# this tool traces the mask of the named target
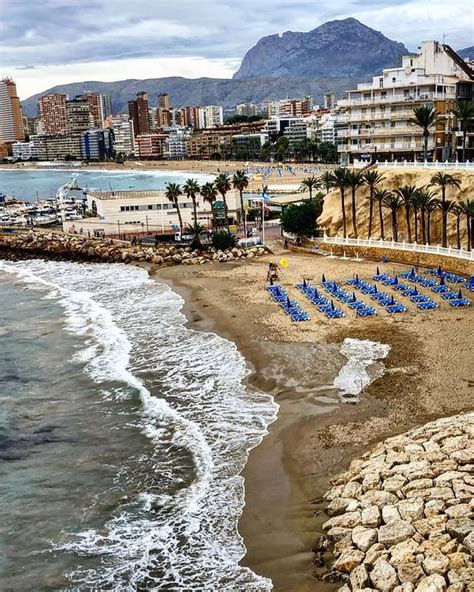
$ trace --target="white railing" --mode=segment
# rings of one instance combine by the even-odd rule
[[[444,247],[437,245],[425,245],[414,243],[399,242],[370,239],[331,237],[325,235],[322,240],[326,244],[332,245],[353,246],[383,248],[395,250],[400,250],[424,253],[429,253],[474,261],[474,251],[469,251],[461,248],[460,250],[449,247]],[[319,239],[314,239],[316,243]]]
[[[382,162],[376,161],[375,165],[384,168],[419,168],[442,169],[474,169],[474,162],[465,161],[467,162],[430,162],[426,161],[422,162],[416,162],[404,160],[400,161],[383,161]]]

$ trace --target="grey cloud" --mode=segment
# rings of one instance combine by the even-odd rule
[[[105,3],[98,0],[14,0],[0,0],[1,19],[0,28],[0,62],[2,66],[24,68],[33,64],[39,66],[122,59],[136,57],[167,57],[200,56],[206,58],[238,59],[263,36],[288,30],[310,30],[328,20],[353,16],[413,49],[423,37],[440,38],[443,31],[449,32],[449,42],[455,47],[471,44],[472,33],[467,19],[449,19],[449,11],[467,5],[456,0],[436,14],[431,0],[343,0],[331,3],[318,0],[143,0],[136,2],[121,0]],[[430,20],[405,19],[401,23],[397,15],[400,10],[410,10],[417,7],[425,8]]]

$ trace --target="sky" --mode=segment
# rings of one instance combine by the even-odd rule
[[[142,79],[169,76],[230,78],[237,69],[245,53],[263,36],[289,31],[308,31],[330,20],[354,17],[392,39],[403,42],[411,52],[425,39],[443,40],[457,50],[474,44],[474,2],[461,0],[338,0],[334,3],[323,0],[112,0],[108,2],[95,0],[0,0],[0,78],[7,76],[14,78],[21,100],[58,84],[87,80],[111,81],[132,78]]]

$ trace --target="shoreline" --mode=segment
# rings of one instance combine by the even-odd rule
[[[432,419],[469,409],[468,382],[460,384],[460,396],[431,406],[422,393],[432,389],[433,380],[446,373],[442,368],[430,369],[425,357],[437,357],[444,345],[432,352],[416,330],[417,320],[382,318],[322,327],[299,340],[282,336],[275,327],[262,322],[261,316],[244,308],[231,293],[244,290],[241,276],[249,274],[260,278],[270,256],[254,263],[202,269],[163,268],[152,272],[151,276],[165,282],[185,299],[182,311],[188,320],[187,326],[197,330],[212,331],[234,342],[246,361],[250,371],[247,381],[249,387],[272,395],[280,407],[276,421],[271,424],[261,444],[251,450],[242,474],[245,479],[245,505],[238,527],[248,552],[241,562],[257,573],[272,579],[275,591],[308,592],[316,588],[322,592],[336,590],[340,585],[315,580],[312,549],[326,517],[314,506],[330,486],[330,480],[347,467],[353,458],[367,451],[374,443]],[[328,347],[330,356],[337,357],[336,347],[346,336],[390,344],[391,350],[384,362],[386,370],[383,376],[369,385],[357,405],[334,403],[320,408],[309,399],[295,394],[302,366],[287,356],[290,352],[303,359],[311,348]],[[318,273],[325,267],[348,268],[347,262],[332,262],[313,255],[291,255],[292,259],[319,264]],[[324,376],[317,375],[315,379],[324,383],[336,370],[328,367]],[[469,356],[465,355],[460,365],[469,374]],[[375,265],[369,261],[356,264],[366,271]],[[281,376],[275,376],[275,358],[282,369]],[[464,310],[462,323],[469,323],[470,313]],[[457,312],[447,311],[443,315],[457,316]],[[239,318],[242,314],[247,317],[244,324]],[[473,339],[465,335],[468,344]]]

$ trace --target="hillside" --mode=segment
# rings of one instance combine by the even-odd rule
[[[282,98],[304,96],[311,93],[316,102],[322,102],[323,93],[333,90],[340,98],[347,89],[353,86],[359,79],[345,77],[314,80],[295,80],[272,78],[255,78],[247,80],[221,79],[207,78],[189,79],[178,77],[168,77],[142,80],[133,79],[111,82],[88,81],[55,86],[31,97],[22,102],[25,114],[31,116],[36,115],[38,99],[42,96],[55,93],[67,93],[71,98],[88,90],[108,94],[112,97],[113,113],[128,112],[127,102],[135,97],[137,92],[148,91],[151,107],[157,104],[157,95],[162,92],[170,94],[173,106],[217,104],[230,108],[241,102],[260,102]]]
[[[401,61],[401,56],[409,52],[403,44],[389,39],[382,34],[352,18],[330,21],[308,32],[285,32],[281,36],[277,34],[262,38],[245,56],[239,69],[234,76],[235,80],[264,76],[291,78],[307,78],[362,77],[378,74],[384,68],[396,66]]]

